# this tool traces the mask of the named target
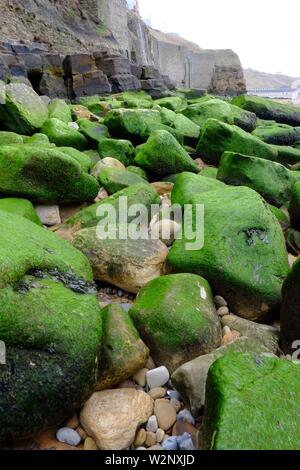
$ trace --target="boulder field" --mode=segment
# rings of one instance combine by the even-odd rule
[[[0,83],[0,447],[100,450],[243,450],[300,449],[299,383],[300,299],[300,108],[259,98],[242,95],[231,100],[178,89],[157,100],[143,91],[79,98],[75,103],[39,96],[26,83]]]

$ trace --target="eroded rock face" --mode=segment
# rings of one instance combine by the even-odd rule
[[[122,450],[128,448],[134,441],[137,428],[148,420],[153,411],[153,399],[146,393],[132,389],[114,389],[94,393],[85,404],[81,413],[80,418],[81,423],[86,432],[93,438],[101,450]]]

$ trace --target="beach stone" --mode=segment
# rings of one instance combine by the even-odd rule
[[[71,418],[66,421],[65,426],[65,427],[75,429],[80,425],[79,420],[77,414],[74,414]]]
[[[165,437],[165,431],[160,428],[158,428],[156,432],[156,439],[158,443],[161,443]]]
[[[60,213],[58,205],[51,205],[53,206],[45,205],[36,205],[35,208],[36,211],[40,220],[41,220],[42,224],[48,226],[53,226],[61,223]]]
[[[195,450],[195,448],[192,440],[190,436],[179,443],[179,449],[183,451],[186,451]]]
[[[84,450],[88,451],[99,450],[96,443],[95,442],[91,437],[87,437],[84,442]]]
[[[185,409],[181,411],[177,414],[176,420],[177,418],[177,421],[181,421],[181,420],[190,424],[195,425],[195,420],[190,411],[186,409]]]
[[[162,445],[163,449],[167,451],[178,450],[177,438],[175,436],[171,436],[169,437],[163,441]]]
[[[136,449],[136,450],[143,451],[143,450],[147,450],[146,447],[141,446],[137,448]]]
[[[174,408],[176,412],[176,413],[180,411],[181,407],[181,402],[174,398],[171,398],[170,402],[171,404]]]
[[[76,430],[80,436],[82,441],[86,441],[84,440],[88,437],[86,433],[81,426],[78,426]]]
[[[164,429],[162,430],[166,431],[172,427],[176,420],[176,412],[174,408],[170,403],[168,400],[160,399],[161,400],[156,400],[154,406],[154,413],[157,419],[158,424],[159,428]]]
[[[148,371],[148,369],[147,368],[143,368],[139,370],[133,377],[134,382],[136,382],[139,386],[144,387],[145,387],[146,383],[146,375]]]
[[[231,331],[225,334],[224,335],[222,339],[221,346],[225,346],[225,345],[235,341],[237,338],[241,337],[241,333],[237,331]]]
[[[170,377],[170,375],[168,369],[164,366],[160,366],[160,367],[147,371],[146,375],[147,383],[150,389],[153,389],[160,388],[167,383]],[[165,389],[164,391],[164,397],[165,395]],[[161,391],[162,393],[162,388]]]
[[[151,237],[161,240],[166,246],[171,246],[174,241],[179,235],[181,229],[181,225],[174,221],[167,219],[163,219],[158,221],[151,225]]]
[[[156,434],[152,432],[147,431],[146,434],[145,446],[148,447],[150,447],[156,444]]]
[[[155,400],[155,399],[164,398],[166,394],[166,389],[162,387],[157,387],[150,390],[149,390],[148,394]]]
[[[133,444],[136,448],[143,446],[146,440],[146,438],[147,434],[145,429],[144,428],[140,428],[137,433]]]
[[[218,295],[214,297],[214,301],[217,307],[227,307],[227,305],[228,305],[226,300],[221,296]]]
[[[175,436],[180,436],[184,434],[184,433],[188,433],[191,436],[195,446],[197,445],[197,439],[198,431],[196,427],[189,423],[184,421],[177,421],[174,425],[172,429],[172,435]]]
[[[73,429],[65,427],[63,427],[58,430],[56,434],[56,437],[58,441],[72,446],[76,446],[81,442],[81,438],[79,434]]]
[[[223,315],[227,315],[229,314],[229,310],[228,307],[224,306],[223,306],[219,308],[218,307],[217,314],[221,317],[225,316]]]
[[[155,415],[152,415],[149,419],[147,423],[146,428],[147,431],[155,433],[156,432],[158,428],[158,424],[157,419]]]
[[[179,401],[183,401],[182,400],[180,393],[176,390],[168,390],[167,393],[168,398],[171,400],[171,399],[175,399]]]
[[[137,428],[142,424],[146,422],[152,414],[153,408],[153,401],[151,397],[143,392],[132,389],[114,389],[95,392],[85,404],[81,413],[80,418],[81,424],[85,430],[95,441],[100,450],[118,450],[127,449],[133,442],[135,438]]]

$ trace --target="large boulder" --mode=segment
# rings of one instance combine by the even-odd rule
[[[0,212],[0,310],[0,335],[6,346],[6,364],[0,367],[0,440],[24,438],[38,432],[49,426],[57,425],[74,412],[88,396],[95,385],[97,377],[97,365],[101,344],[101,316],[91,270],[87,258],[69,244],[56,236],[22,217],[4,212]]]
[[[253,135],[246,132],[239,127],[230,125],[219,121],[215,119],[208,119],[201,131],[200,138],[197,148],[197,153],[209,161],[216,163],[219,163],[222,155],[225,151],[230,151],[234,152],[266,159],[276,161],[278,156],[277,150],[271,146],[263,142],[258,138]]]
[[[0,145],[18,144],[22,144],[23,142],[23,136],[13,132],[4,131],[0,131]]]
[[[189,172],[184,172],[179,174],[178,173],[172,192],[171,196],[171,200],[173,204],[179,204],[182,206],[189,203],[194,196],[196,194],[208,191],[214,191],[225,187],[225,184],[215,179],[199,175],[194,174]]]
[[[281,347],[285,353],[294,353],[299,349],[300,329],[300,258],[298,258],[293,265],[283,285],[282,293],[281,316]],[[295,340],[296,344],[293,344]]]
[[[180,366],[172,375],[171,379],[174,386],[180,393],[186,403],[190,406],[192,412],[196,417],[201,411],[201,410],[205,403],[205,393],[207,377],[210,366],[219,358],[230,352],[251,353],[257,353],[268,352],[268,350],[260,343],[246,337],[242,337],[205,355],[200,356]]]
[[[91,167],[91,160],[90,156],[72,147],[59,147],[57,150],[62,153],[66,155],[68,155],[74,159],[79,163],[81,167],[84,172],[88,173]]]
[[[12,83],[5,86],[3,96],[1,96],[0,105],[0,119],[8,129],[16,133],[29,135],[33,134],[36,130],[41,129],[48,116],[48,111],[47,106],[32,88],[22,83]]]
[[[87,119],[81,119],[77,120],[77,124],[79,125],[79,129],[82,134],[93,144],[97,146],[98,146],[102,139],[104,138],[108,138],[109,136],[108,128],[103,124],[99,122],[93,122]]]
[[[95,227],[92,227],[78,231],[74,236],[73,245],[87,256],[93,269],[95,279],[101,281],[105,281],[123,289],[128,292],[136,293],[151,280],[165,273],[165,261],[168,254],[168,249],[160,240],[142,239],[132,239],[129,234],[127,239],[119,238],[118,231],[118,227],[106,227],[105,234],[110,234],[107,239],[102,239]]]
[[[205,450],[292,450],[299,449],[299,442],[300,420],[299,416],[300,384],[299,365],[285,359],[280,359],[263,355],[251,354],[230,353],[219,359],[210,367],[207,381],[205,409],[203,423],[199,437],[199,448]]]
[[[178,142],[169,132],[162,130],[157,130],[151,134],[147,142],[144,144],[138,147],[135,159],[135,163],[139,166],[156,174],[156,175],[163,176],[175,173],[180,173],[184,171],[189,171],[194,173],[198,173],[199,169],[190,156]]]
[[[288,270],[287,252],[281,227],[263,199],[252,189],[245,187],[227,187],[214,191],[209,191],[196,195],[191,201],[193,207],[192,214],[187,214],[185,222],[189,233],[193,230],[194,238],[185,237],[185,226],[183,230],[184,237],[175,241],[168,255],[168,263],[175,272],[193,272],[206,278],[216,293],[225,297],[229,304],[231,311],[240,316],[251,320],[263,322],[270,319],[278,312],[281,296],[281,287]],[[204,205],[204,227],[202,218],[197,222],[198,205]],[[204,244],[198,235],[204,228]]]
[[[121,190],[133,185],[140,184],[149,184],[144,178],[132,172],[115,168],[104,167],[102,168],[98,177],[99,184],[107,190],[108,194],[113,194]]]
[[[102,160],[107,157],[114,158],[118,160],[126,166],[132,165],[135,155],[134,145],[130,141],[118,139],[102,138],[99,144],[99,154]]]
[[[73,158],[62,153],[56,149],[26,145],[9,145],[0,147],[0,192],[9,195],[16,195],[27,198],[33,201],[42,202],[61,202],[92,201],[98,194],[99,186],[96,179],[84,172],[77,161]]]
[[[261,121],[252,134],[269,144],[284,145],[292,145],[300,139],[300,127],[294,127],[284,124],[280,124],[273,121]]]
[[[48,106],[48,110],[49,118],[55,118],[60,120],[66,123],[72,122],[72,117],[71,110],[69,106],[64,100],[60,99],[54,99]]]
[[[16,198],[2,198],[0,201],[0,210],[5,212],[12,213],[24,217],[37,225],[42,226],[42,224],[35,209],[33,205],[30,201],[26,199]]]
[[[151,355],[157,365],[164,365],[172,372],[182,364],[200,355],[205,354],[220,346],[222,335],[220,323],[214,305],[210,287],[206,280],[193,274],[174,274],[160,277],[152,281],[141,290],[129,313],[142,337],[151,350]]]
[[[41,130],[42,133],[48,136],[50,142],[54,144],[59,147],[73,147],[78,150],[82,151],[88,149],[88,142],[84,135],[81,134],[78,130],[74,129],[69,126],[64,122],[56,118],[48,118],[44,123]]]
[[[289,208],[289,212],[291,220],[291,223],[294,228],[300,231],[300,181],[296,181],[292,189],[291,201],[290,202]]]
[[[231,103],[245,110],[250,111],[254,113],[260,118],[266,120],[273,120],[277,122],[282,123],[288,124],[292,126],[300,126],[300,109],[297,107],[290,104],[282,104],[270,99],[254,96],[243,95],[233,98]]]
[[[120,305],[114,304],[110,304],[101,310],[101,314],[103,327],[103,337],[101,359],[99,366],[99,373],[97,386],[97,390],[110,388],[133,376],[137,372],[144,367],[149,355],[149,350],[140,337],[128,313]]]
[[[290,200],[292,192],[292,187],[296,180],[295,174],[282,165],[278,163],[259,158],[232,152],[224,152],[221,159],[217,177],[221,181],[227,184],[238,186],[247,186],[255,190],[263,196],[269,203],[279,207],[286,203]]]

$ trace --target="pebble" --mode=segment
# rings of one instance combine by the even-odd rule
[[[222,339],[221,346],[225,346],[225,345],[234,341],[238,338],[241,337],[241,333],[237,331],[233,330],[229,333],[224,335]]]
[[[183,451],[186,451],[195,450],[195,448],[192,440],[190,436],[189,438],[184,440],[180,445],[179,443],[179,449]]]
[[[124,296],[124,292],[120,289],[118,289],[117,293],[118,297],[123,297]]]
[[[228,304],[226,300],[221,296],[218,295],[214,297],[214,302],[217,307],[227,307]]]
[[[168,389],[167,394],[170,399],[175,399],[179,401],[183,400],[182,399],[181,395],[180,394],[177,390],[169,390]]]
[[[80,426],[78,426],[76,430],[80,436],[82,441],[86,441],[84,440],[88,437],[86,433],[82,427]]]
[[[180,411],[181,407],[181,402],[178,400],[174,398],[173,397],[170,401],[170,403],[174,408],[176,412],[176,413]]]
[[[224,336],[231,333],[231,331],[230,327],[226,325],[225,327],[224,325],[222,332],[223,332],[223,336]]]
[[[158,429],[158,424],[157,419],[155,415],[152,415],[149,419],[146,426],[146,430],[150,432],[156,433],[156,432]]]
[[[155,369],[156,367],[156,366],[151,356],[150,355],[145,366],[147,368],[150,370]]]
[[[65,426],[65,427],[74,429],[78,428],[79,424],[80,424],[79,421],[77,414],[74,414],[71,418],[66,421]]]
[[[61,219],[60,215],[59,206],[57,205],[37,205],[36,204],[35,209],[39,218],[43,225],[49,226],[53,226],[61,223]]]
[[[184,433],[178,436],[177,437],[177,441],[179,448],[181,444],[186,440],[191,438],[191,436],[188,432],[184,432]]]
[[[180,436],[185,433],[188,433],[192,438],[194,443],[198,442],[197,441],[197,438],[198,430],[191,424],[187,422],[183,421],[177,421],[174,425],[172,431],[172,435],[175,436]]]
[[[152,432],[147,431],[146,434],[145,446],[148,447],[150,447],[156,444],[156,434]]]
[[[154,413],[157,419],[158,424],[159,428],[164,429],[162,430],[166,431],[171,428],[176,421],[176,412],[174,408],[168,400],[162,399],[160,399],[155,401],[154,408]]]
[[[72,446],[76,446],[81,442],[81,438],[78,432],[71,428],[63,427],[58,430],[56,434],[56,437],[58,441]]]
[[[229,310],[228,307],[223,306],[223,307],[218,308],[217,313],[220,317],[222,317],[229,314]]]
[[[170,376],[169,372],[165,366],[162,366],[148,371],[146,375],[147,383],[150,389],[161,387],[167,383],[170,377]]]
[[[143,368],[139,370],[133,377],[134,382],[138,384],[139,386],[144,387],[146,386],[146,375],[148,371],[148,369],[147,368]]]
[[[181,420],[191,424],[194,426],[195,424],[195,420],[190,411],[186,409],[180,411],[177,416],[177,421],[181,421]]]
[[[143,446],[146,440],[146,430],[144,428],[140,428],[136,435],[134,442],[134,446],[137,448]]]
[[[160,428],[158,428],[156,432],[156,440],[159,444],[160,443],[164,440],[165,436],[165,431]]]
[[[87,437],[84,442],[84,450],[90,451],[94,450],[98,450],[98,448],[95,442],[91,437]]]
[[[177,438],[174,436],[170,436],[172,437],[169,437],[163,441],[162,446],[164,450],[178,450]]]
[[[147,450],[146,447],[141,446],[137,448],[135,449],[137,450]]]
[[[166,394],[166,389],[162,387],[156,387],[158,388],[154,388],[149,391],[148,394],[155,400],[160,398],[164,398]]]

